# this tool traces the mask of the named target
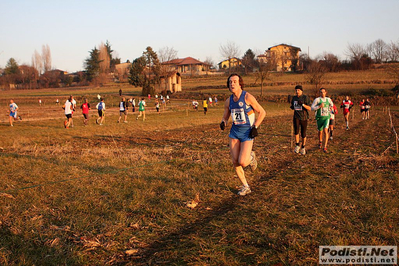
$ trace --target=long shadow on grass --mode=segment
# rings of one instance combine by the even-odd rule
[[[213,232],[204,233],[205,228],[214,220],[226,215],[240,206],[239,201],[241,200],[238,196],[234,195],[222,201],[219,206],[209,213],[203,217],[199,218],[195,221],[184,224],[181,228],[175,231],[168,234],[152,243],[140,256],[137,260],[137,262],[152,264],[153,263],[157,264],[156,260],[161,259],[157,254],[158,252],[168,250],[179,250],[179,247],[187,245],[185,238],[186,236],[193,235],[198,232],[202,231],[202,234],[207,234],[211,235]],[[179,258],[183,260],[185,258]]]
[[[193,247],[197,245],[198,236],[206,242],[208,238],[218,233],[219,227],[212,226],[212,222],[217,222],[221,220],[225,220],[228,221],[234,218],[234,213],[238,213],[240,215],[252,215],[247,213],[245,209],[239,210],[245,205],[250,204],[257,198],[250,195],[243,197],[239,196],[234,193],[229,197],[224,199],[216,206],[212,206],[212,211],[208,211],[201,217],[182,225],[179,229],[173,231],[150,244],[145,251],[140,254],[140,257],[134,258],[135,262],[147,265],[162,263],[172,263],[172,259],[174,264],[186,263],[190,260],[190,256],[195,256],[199,254],[196,250],[194,255],[193,253]],[[257,191],[261,191],[263,187],[267,186],[267,181],[275,175],[275,169],[262,176],[260,180],[256,182],[253,182],[253,186],[257,188]],[[292,158],[276,162],[275,167],[277,169],[281,169],[287,165],[292,163]],[[188,250],[182,254],[187,254],[187,257],[181,257],[175,258],[174,255],[173,250]],[[168,258],[162,258],[163,255],[172,256]],[[171,252],[168,254],[162,254],[162,252]],[[263,247],[267,249],[268,247]]]
[[[22,236],[22,234],[16,234],[4,227],[0,227],[0,244],[3,254],[9,254],[0,259],[0,263],[4,261],[6,265],[80,265],[81,263],[78,258],[67,249],[60,249],[56,247],[51,247],[37,241],[36,238],[31,239]]]

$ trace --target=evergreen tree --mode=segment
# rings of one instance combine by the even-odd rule
[[[19,66],[15,59],[14,58],[10,58],[5,67],[4,72],[6,75],[17,74],[19,73]]]
[[[145,96],[149,94],[153,95],[155,91],[154,85],[160,81],[160,63],[156,54],[151,47],[147,47],[146,50],[141,57],[137,58],[133,61],[132,66],[130,70],[129,83],[135,86],[135,87],[140,86],[142,87],[142,95]]]
[[[254,68],[257,64],[257,62],[255,59],[255,55],[251,49],[248,49],[245,53],[242,59],[242,62],[245,68],[245,73],[252,72]]]
[[[87,79],[88,81],[92,81],[94,78],[99,76],[100,72],[100,64],[101,60],[99,59],[100,57],[100,51],[95,47],[90,51],[90,55],[85,61],[85,67]]]
[[[129,83],[136,87],[140,86],[144,86],[145,82],[145,76],[144,71],[146,67],[146,63],[144,55],[134,60],[130,69]]]

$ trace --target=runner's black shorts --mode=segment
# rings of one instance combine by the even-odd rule
[[[297,135],[299,134],[299,129],[301,129],[301,137],[304,138],[306,137],[306,132],[307,128],[308,120],[301,120],[295,117],[293,119],[294,130],[294,134]]]

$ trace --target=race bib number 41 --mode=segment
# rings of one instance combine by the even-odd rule
[[[246,123],[246,119],[244,110],[243,108],[240,108],[236,109],[231,109],[231,112],[232,120],[235,125],[244,124]]]

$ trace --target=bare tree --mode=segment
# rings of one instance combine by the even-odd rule
[[[212,68],[215,68],[215,63],[211,56],[207,56],[204,62],[204,63],[208,65]]]
[[[346,55],[353,60],[360,60],[360,59],[363,55],[367,53],[366,48],[360,44],[349,44],[348,42],[348,45],[345,51],[345,55]]]
[[[399,60],[399,42],[395,43],[391,41],[387,48],[387,59],[392,62]]]
[[[228,41],[226,45],[221,45],[219,49],[221,54],[223,58],[227,58],[229,62],[229,74],[231,74],[232,60],[234,58],[238,58],[238,57],[240,53],[240,49],[234,42]]]
[[[340,63],[340,62],[337,56],[331,53],[324,52],[322,56],[320,57],[322,58],[320,62],[321,63],[323,63],[327,71],[331,72],[335,72],[339,71]]]
[[[320,61],[316,60],[312,60],[310,64],[308,65],[305,78],[311,85],[314,85],[314,96],[317,97],[320,88],[324,81],[325,75],[327,71],[323,64]]]
[[[43,63],[41,55],[35,50],[33,55],[32,56],[32,65],[37,71],[39,76],[42,72],[43,68]]]
[[[355,68],[363,70],[370,66],[370,62],[367,60],[369,56],[368,53],[367,48],[363,46],[360,44],[348,44],[347,48],[345,52],[346,55],[351,58],[352,64],[353,64]]]
[[[174,59],[176,59],[179,57],[177,56],[178,52],[172,47],[169,47],[167,46],[162,48],[158,51],[159,59],[160,63],[162,63],[170,61]]]
[[[373,56],[372,57],[376,63],[380,63],[386,60],[387,54],[387,50],[388,46],[387,45],[382,39],[378,39],[369,45],[369,49],[370,51],[369,56]]]
[[[177,52],[174,48],[166,46],[166,47],[161,48],[158,52],[159,68],[159,75],[162,77],[166,78],[172,75],[176,72],[176,69],[169,64],[166,63],[170,61],[178,58],[177,53]],[[164,89],[166,92],[167,88],[167,82],[164,82]]]
[[[268,61],[259,61],[258,64],[258,69],[255,73],[255,78],[256,76],[255,84],[258,80],[260,81],[261,91],[261,96],[263,96],[263,89],[264,83],[266,80],[270,80],[270,72],[276,69],[277,62],[276,61],[276,57],[271,57],[266,60]]]
[[[42,45],[42,56],[41,56],[43,64],[43,68],[44,72],[50,71],[51,69],[52,62],[51,56],[51,52],[48,44],[44,45]]]
[[[110,66],[110,58],[107,47],[106,46],[102,41],[99,47],[99,56],[100,64],[99,62],[100,68],[100,74],[103,73],[107,74],[108,72],[109,74]]]

